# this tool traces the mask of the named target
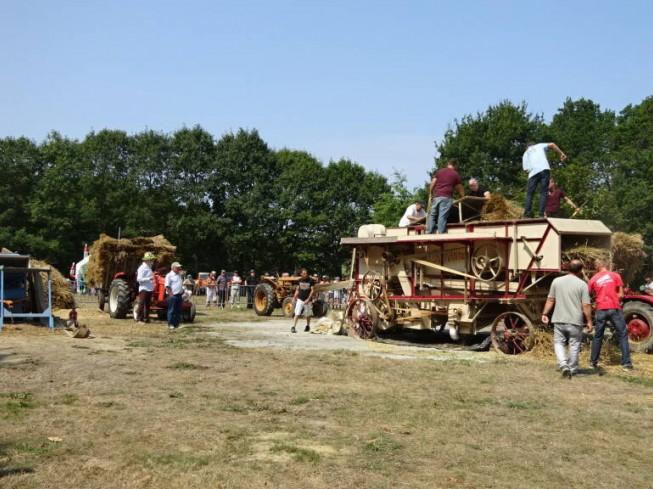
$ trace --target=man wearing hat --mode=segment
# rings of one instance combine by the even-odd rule
[[[173,262],[171,266],[171,271],[165,276],[165,286],[168,298],[168,307],[167,316],[168,326],[171,331],[179,327],[181,319],[182,304],[184,291],[182,278],[180,274],[182,267],[179,262]]]
[[[138,292],[137,307],[137,312],[136,319],[138,323],[149,323],[149,313],[152,295],[154,288],[154,275],[152,270],[152,266],[156,258],[154,254],[150,252],[146,252],[143,257],[143,262],[139,267],[137,271]]]

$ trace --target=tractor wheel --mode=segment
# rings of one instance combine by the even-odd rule
[[[109,313],[111,318],[123,319],[127,316],[132,304],[132,299],[131,301],[129,286],[125,280],[121,279],[114,279],[111,283],[109,290],[108,304],[109,306]]]
[[[319,299],[314,301],[313,302],[312,308],[313,312],[313,316],[317,318],[320,318],[326,315],[327,309],[325,302]]]
[[[494,321],[491,330],[491,338],[492,344],[496,350],[505,354],[509,354],[516,355],[530,350],[533,345],[533,326],[530,320],[524,315],[520,313],[512,311],[501,313]]]
[[[284,297],[282,304],[282,309],[284,316],[288,318],[292,318],[294,315],[293,297],[289,296],[285,298]]]
[[[274,291],[271,285],[266,283],[259,283],[254,290],[254,308],[257,315],[262,316],[271,316],[276,300]]]
[[[367,299],[359,298],[354,300],[348,305],[345,317],[349,335],[363,339],[371,339],[376,336],[378,324],[378,314],[376,309],[372,302]]]
[[[629,338],[630,349],[635,352],[651,352],[653,349],[653,307],[645,303],[636,301],[625,303],[623,310]]]
[[[105,291],[101,289],[99,289],[97,293],[98,301],[98,306],[100,311],[104,311],[105,306],[107,297],[106,296]]]
[[[182,311],[182,318],[183,322],[188,323],[193,323],[196,315],[196,307],[194,303],[191,303],[190,308],[186,309]]]

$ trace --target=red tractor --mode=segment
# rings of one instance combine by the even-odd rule
[[[138,292],[138,285],[135,279],[135,273],[118,272],[115,275],[108,288],[107,300],[109,308],[109,313],[112,318],[124,319],[131,311],[135,320],[137,319],[137,309],[138,305],[136,299]],[[158,270],[154,273],[155,283],[150,310],[151,313],[156,313],[157,317],[162,320],[166,320],[167,308],[167,298],[165,288],[165,274]],[[184,299],[182,305],[182,320],[189,323],[193,323],[196,313],[196,308],[194,303],[190,299],[189,294],[184,294]],[[103,309],[104,304],[100,301],[100,308]]]
[[[629,336],[629,341],[632,351],[653,353],[653,295],[638,294],[630,290],[626,290],[623,309],[624,314]]]
[[[175,258],[176,248],[162,236],[115,239],[106,235],[101,235],[91,248],[87,271],[89,282],[97,288],[99,307],[104,311],[104,305],[108,302],[110,317],[122,319],[133,313],[136,320],[136,298],[138,294],[138,284],[136,280],[136,273],[145,253],[153,253],[156,257],[155,284],[150,311],[155,313],[159,319],[165,319],[167,312],[167,300],[164,283],[166,274]],[[182,306],[182,318],[184,322],[193,322],[196,314],[195,306],[190,300],[190,293],[184,295]]]

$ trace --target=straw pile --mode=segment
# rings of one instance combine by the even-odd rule
[[[612,235],[611,244],[611,250],[586,246],[580,246],[565,250],[564,254],[567,259],[580,259],[584,264],[585,269],[589,271],[594,270],[594,260],[599,259],[604,261],[609,264],[612,262],[612,269],[620,273],[625,284],[630,283],[644,264],[646,257],[643,240],[641,234],[629,234],[621,232],[616,232]]]
[[[162,235],[150,237],[138,237],[130,239],[116,239],[102,233],[98,240],[94,242],[89,251],[90,255],[86,274],[87,282],[96,287],[107,287],[116,272],[135,273],[142,260],[143,255],[147,252],[152,252],[157,256],[155,268],[162,268],[169,267],[174,260],[176,248]]]
[[[539,328],[534,328],[532,332],[533,340],[533,347],[527,354],[540,359],[551,359],[555,361],[552,330],[546,330]],[[600,355],[599,359],[599,363],[603,365],[619,365],[621,360],[621,354],[618,346],[611,340],[606,340],[609,334],[606,333]],[[580,365],[589,365],[590,361],[591,339],[586,337],[582,344],[580,357],[579,361]]]
[[[502,195],[492,194],[481,210],[481,221],[495,221],[517,219],[523,215],[523,208],[514,202],[506,199]]]
[[[646,253],[644,250],[644,242],[640,234],[629,234],[621,232],[615,232],[612,236],[612,245],[613,268],[621,274],[624,282],[627,284],[633,281],[636,274],[643,268],[646,257]]]
[[[37,268],[50,268],[51,272],[52,290],[52,300],[54,308],[65,309],[69,309],[75,307],[75,303],[74,296],[71,290],[69,281],[55,268],[48,264],[47,262],[34,259],[30,259],[30,267]],[[38,275],[41,277],[41,289],[47,293],[47,273],[41,271]]]

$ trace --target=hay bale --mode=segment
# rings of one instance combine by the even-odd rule
[[[37,268],[48,268],[51,270],[52,292],[52,303],[55,308],[64,309],[76,308],[74,296],[71,290],[69,281],[55,268],[46,262],[30,258],[30,267]],[[47,273],[42,272],[38,274],[41,280],[41,290],[47,294]],[[47,303],[47,299],[44,303]]]
[[[621,232],[615,232],[612,236],[612,243],[611,241],[613,269],[621,274],[625,284],[629,284],[634,279],[636,274],[642,269],[646,258],[646,253],[644,250],[644,242],[641,234],[629,234]]]
[[[552,325],[550,329],[534,328],[532,333],[533,337],[533,348],[526,354],[541,359],[550,359],[555,362],[556,360],[553,342],[553,329]],[[619,365],[621,361],[621,354],[618,346],[614,341],[604,340],[601,352],[599,359],[599,363],[603,365]],[[590,365],[591,343],[591,337],[586,336],[582,344],[579,360],[579,364],[580,368],[584,368]]]
[[[516,203],[507,199],[500,195],[493,193],[484,205],[481,211],[481,221],[495,221],[517,219],[523,215],[523,208]]]
[[[641,234],[629,234],[621,232],[615,232],[612,236],[610,249],[598,248],[586,246],[578,246],[564,251],[564,258],[569,260],[574,259],[580,259],[583,263],[589,275],[594,269],[594,261],[599,259],[612,266],[613,270],[621,274],[625,284],[631,282],[644,264],[646,257],[643,240]]]
[[[174,261],[176,249],[163,235],[148,237],[137,237],[129,239],[116,239],[102,233],[97,241],[93,243],[89,250],[90,254],[86,275],[87,282],[92,286],[101,287],[108,285],[115,273],[120,272],[135,273],[142,260],[143,255],[147,252],[153,252],[157,257],[156,268],[167,268]]]

